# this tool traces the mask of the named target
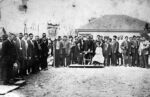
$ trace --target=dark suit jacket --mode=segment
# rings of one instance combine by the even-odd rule
[[[85,41],[84,41],[83,45],[83,49],[84,51],[88,51],[90,48],[90,42],[91,41],[87,40]]]
[[[105,57],[109,57],[107,56],[111,55],[111,50],[112,52],[111,47],[112,46],[108,43],[103,43],[103,56]]]
[[[118,53],[119,47],[119,43],[116,41],[112,43],[112,53]]]
[[[75,46],[75,57],[79,57],[82,52],[83,52],[81,48],[82,47]]]
[[[34,57],[34,46],[31,42],[30,40],[27,41],[28,45],[27,53],[28,59],[30,56],[32,60]]]
[[[34,56],[37,60],[38,59],[40,58],[40,54],[41,50],[39,46],[40,46],[38,42],[39,41],[34,40],[36,41],[33,41],[34,45]]]
[[[48,42],[46,41],[47,42],[42,41],[40,45],[41,47],[41,56],[44,57],[48,57],[48,53],[49,51],[48,46]]]
[[[17,55],[16,48],[14,43],[9,41],[10,40],[5,40],[2,44],[2,48],[1,51],[2,51],[1,55],[2,53],[1,58],[1,65],[5,67],[9,67],[9,65],[13,65],[13,64],[16,60],[17,59]]]
[[[92,50],[92,54],[93,52],[94,54],[96,49],[95,42],[94,40],[89,40],[89,47],[91,52]]]

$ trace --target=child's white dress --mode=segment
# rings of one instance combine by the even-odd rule
[[[101,47],[97,47],[95,51],[95,55],[92,60],[92,62],[96,61],[94,62],[104,63],[104,59],[102,51],[102,48]]]

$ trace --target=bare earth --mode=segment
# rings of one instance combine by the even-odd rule
[[[31,76],[27,78],[27,85],[24,86],[17,90],[5,95],[5,97],[150,97],[150,69],[139,68],[131,67],[115,67],[95,68],[56,68],[50,67],[48,71],[41,71],[40,73],[32,75]]]

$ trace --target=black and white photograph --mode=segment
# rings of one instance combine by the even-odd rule
[[[150,97],[150,0],[0,0],[0,97]]]

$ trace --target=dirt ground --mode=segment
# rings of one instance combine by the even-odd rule
[[[27,84],[19,89],[8,94],[4,96],[7,97],[150,97],[150,69],[139,68],[131,67],[115,67],[95,68],[56,68],[50,67],[48,71],[41,71],[40,73],[32,75],[27,78]]]

